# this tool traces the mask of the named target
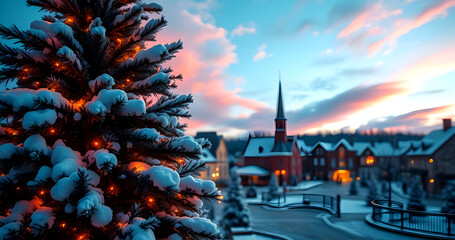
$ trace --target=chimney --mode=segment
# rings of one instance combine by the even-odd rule
[[[443,119],[443,131],[445,131],[452,127],[451,124],[451,119]]]

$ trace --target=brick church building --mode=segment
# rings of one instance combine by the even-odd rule
[[[247,145],[243,154],[244,162],[244,166],[254,166],[264,169],[277,176],[280,184],[285,181],[289,183],[292,176],[296,176],[298,181],[302,181],[302,161],[301,152],[298,146],[297,136],[287,136],[286,124],[287,120],[284,113],[281,84],[281,80],[279,84],[277,110],[275,121],[275,133],[274,137],[249,137]],[[258,176],[253,176],[253,182],[257,183],[259,181]]]

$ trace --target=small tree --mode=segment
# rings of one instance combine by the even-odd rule
[[[374,178],[373,177],[369,183],[369,192],[367,197],[366,200],[367,205],[370,206],[372,205],[371,202],[372,201],[380,198],[380,196],[378,192],[378,183],[376,179]]]
[[[413,185],[412,190],[411,188],[410,198],[407,207],[408,210],[412,210],[425,211],[426,209],[426,207],[424,203],[423,202],[423,198],[425,194],[420,179],[417,179]]]
[[[247,198],[256,198],[257,196],[257,192],[256,187],[253,183],[252,181],[250,184],[250,185],[247,190],[246,195]]]
[[[358,193],[357,180],[358,179],[354,178],[353,179],[350,186],[349,193],[352,195],[357,195]]]
[[[278,189],[277,176],[275,174],[271,174],[268,187],[268,192],[269,200],[278,194]]]
[[[442,207],[441,212],[444,213],[448,213],[455,214],[455,181],[450,181],[444,191],[444,197],[445,201]]]
[[[298,184],[298,180],[297,176],[293,175],[292,174],[290,181],[290,186],[297,186]]]
[[[242,199],[242,188],[240,178],[236,171],[238,167],[233,167],[230,172],[230,182],[228,190],[226,197],[224,201],[225,206],[223,210],[223,218],[221,221],[221,225],[224,230],[224,236],[229,238],[230,234],[230,227],[249,227],[250,223],[248,210],[245,204]]]

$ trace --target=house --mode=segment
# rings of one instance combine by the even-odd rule
[[[310,174],[312,179],[316,179],[327,180],[332,179],[335,181],[349,181],[354,175],[354,177],[358,175],[359,162],[357,157],[357,153],[350,143],[346,139],[342,139],[335,144],[324,142],[319,142],[314,145],[310,152],[312,157],[309,159],[309,163],[312,168]]]
[[[295,176],[300,182],[302,179],[302,158],[298,143],[296,136],[288,136],[286,127],[287,120],[285,117],[283,105],[281,85],[281,80],[279,84],[277,110],[275,121],[275,135],[272,137],[250,137],[248,140],[247,145],[243,153],[244,165],[247,166],[256,166],[275,174],[278,178],[279,185],[285,181],[289,184],[291,177]],[[257,177],[258,182],[253,183],[259,183],[259,176]]]
[[[225,141],[223,136],[219,135],[215,132],[197,132],[195,138],[207,138],[211,142],[212,146],[209,150],[202,152],[201,157],[206,159],[207,165],[207,170],[205,174],[206,178],[204,179],[210,179],[222,184],[227,184],[229,178],[228,159],[228,152]],[[206,157],[204,155],[204,154],[208,156]]]
[[[413,175],[420,177],[424,187],[428,192],[433,193],[441,191],[449,180],[455,179],[455,127],[452,128],[451,119],[443,119],[443,129],[432,131],[421,140],[419,145],[410,150],[407,155],[409,167],[409,172]]]

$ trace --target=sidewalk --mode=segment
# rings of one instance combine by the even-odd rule
[[[322,219],[330,226],[339,230],[350,234],[354,236],[361,237],[366,239],[375,240],[391,240],[389,239],[398,240],[407,240],[426,239],[392,232],[384,230],[371,226],[365,222],[365,218],[366,214],[358,213],[352,213],[350,214],[342,214],[341,218],[337,218],[328,214],[321,216]],[[323,219],[326,218],[326,220]]]

